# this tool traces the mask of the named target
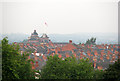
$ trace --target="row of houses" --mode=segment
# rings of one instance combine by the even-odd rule
[[[118,51],[120,48],[118,45],[119,44],[111,44],[107,45],[109,44],[93,45],[88,45],[84,44],[84,43],[79,45],[72,42],[72,40],[68,40],[70,41],[67,43],[53,43],[46,34],[43,34],[39,39],[37,32],[36,34],[36,30],[31,34],[31,38],[29,38],[27,43],[16,43],[15,41],[15,44],[19,44],[20,48],[20,51],[22,55],[25,51],[31,51],[33,52],[29,55],[28,59],[32,59],[36,62],[35,63],[31,62],[32,66],[32,69],[40,70],[45,65],[47,60],[47,56],[54,56],[56,53],[58,56],[58,57],[63,59],[63,60],[68,57],[72,57],[73,56],[77,58],[75,59],[83,59],[87,58],[93,63],[93,67],[96,69],[105,69],[109,67],[109,64],[113,64],[119,57],[118,55],[119,53]],[[37,40],[38,40],[38,42],[34,42]]]

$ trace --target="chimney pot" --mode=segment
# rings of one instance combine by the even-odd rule
[[[69,40],[69,43],[72,43],[72,40]]]

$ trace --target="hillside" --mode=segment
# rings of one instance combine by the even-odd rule
[[[78,33],[74,34],[48,34],[49,38],[54,42],[68,42],[68,40],[71,40],[75,43],[81,43],[79,42],[84,43],[85,43],[87,39],[91,38],[92,37],[96,37],[97,40],[96,41],[97,44],[102,44],[100,43],[109,44],[113,44],[118,42],[118,34],[112,33]],[[20,42],[26,39],[29,39],[27,38],[31,35],[19,33],[13,33],[11,34],[3,34],[1,35],[0,33],[0,40],[5,37],[7,36],[9,41],[9,43],[16,42]],[[40,37],[42,34],[39,34]]]

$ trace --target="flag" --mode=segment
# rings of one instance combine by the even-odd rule
[[[48,26],[48,25],[45,21],[45,25]]]

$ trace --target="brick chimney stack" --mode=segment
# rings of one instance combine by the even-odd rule
[[[69,40],[69,43],[72,43],[72,40]]]

